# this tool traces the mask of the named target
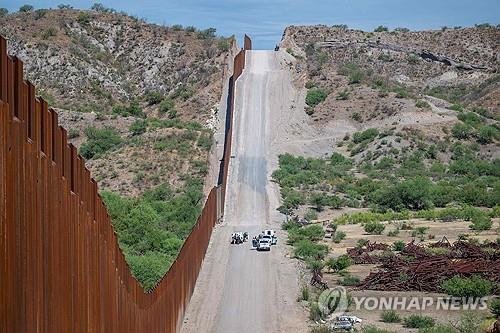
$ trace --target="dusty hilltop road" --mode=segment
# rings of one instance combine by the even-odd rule
[[[279,192],[275,185],[269,181],[272,170],[276,165],[277,153],[273,146],[279,127],[283,125],[283,116],[290,112],[290,105],[294,89],[284,60],[288,55],[282,52],[266,51],[248,51],[246,57],[246,69],[237,82],[232,155],[228,184],[225,221],[214,230],[207,254],[192,298],[186,313],[181,333],[210,332],[224,333],[243,332],[307,332],[305,314],[296,301],[299,288],[298,277],[293,261],[285,256],[291,249],[283,243],[287,236],[279,230],[279,242],[271,251],[261,253],[251,249],[251,241],[241,245],[232,245],[228,242],[233,231],[248,231],[251,238],[266,228],[280,229],[281,216],[276,212]]]

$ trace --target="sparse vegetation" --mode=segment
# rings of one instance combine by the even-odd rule
[[[386,310],[388,311],[383,311],[381,315],[381,320],[382,322],[391,323],[397,323],[401,322],[401,318],[397,312],[393,310]]]

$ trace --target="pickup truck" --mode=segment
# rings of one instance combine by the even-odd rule
[[[270,251],[271,247],[271,243],[270,243],[269,239],[267,239],[263,237],[258,242],[257,247],[257,251]]]

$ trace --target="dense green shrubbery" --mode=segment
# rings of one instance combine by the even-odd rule
[[[449,279],[445,280],[441,283],[441,287],[443,291],[452,296],[457,297],[475,298],[479,297],[483,297],[489,295],[493,292],[494,288],[493,283],[488,280],[482,278],[478,276],[474,276],[469,278],[463,278],[457,275]]]
[[[133,136],[134,135],[139,135],[145,133],[147,129],[147,120],[136,120],[135,122],[130,125],[129,129]]]
[[[385,230],[385,226],[382,223],[378,222],[374,221],[376,222],[371,222],[365,223],[363,227],[364,227],[365,232],[370,233],[368,234],[380,235]]]
[[[369,142],[373,141],[379,134],[379,133],[378,129],[374,128],[370,128],[362,132],[357,132],[353,134],[353,143]]]
[[[323,90],[318,88],[319,89],[312,89],[307,92],[306,99],[306,104],[311,107],[314,107],[325,100],[328,95],[328,93],[327,92]]]
[[[342,271],[348,267],[353,264],[353,262],[351,258],[347,255],[342,255],[335,259],[331,258],[326,261],[326,266],[330,269],[336,272]]]
[[[494,298],[490,300],[489,305],[490,312],[497,318],[500,318],[500,298]]]
[[[173,190],[166,184],[160,186],[152,190],[147,191],[140,197],[132,199],[122,198],[118,194],[106,191],[101,193],[103,199],[107,207],[118,236],[119,243],[131,268],[132,273],[146,290],[150,290],[162,277],[175,259],[180,249],[201,211],[202,199],[202,181],[189,178],[180,194],[175,195]]]
[[[80,153],[84,158],[89,159],[102,154],[118,146],[122,143],[122,139],[118,133],[115,129],[109,127],[100,129],[93,127],[89,127],[84,130],[87,137],[87,141],[81,145],[80,149]]]
[[[320,260],[324,258],[329,251],[328,246],[322,244],[318,244],[308,239],[298,240],[294,245],[294,253],[295,257],[305,260]]]

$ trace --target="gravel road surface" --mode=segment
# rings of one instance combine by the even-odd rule
[[[282,120],[290,110],[290,105],[294,92],[289,72],[285,66],[287,55],[282,52],[266,51],[248,51],[245,71],[236,83],[236,101],[232,150],[226,207],[225,220],[215,228],[195,290],[185,316],[182,332],[229,332],[307,332],[305,314],[296,301],[299,285],[295,261],[289,258],[290,248],[285,244],[286,236],[280,229],[281,216],[275,211],[279,201],[277,187],[269,181],[272,169],[276,167],[277,149],[273,148],[279,128],[286,124]],[[278,231],[279,241],[269,252],[258,252],[251,248],[251,241],[240,245],[230,245],[230,234],[236,231],[247,231],[251,238],[264,229],[274,229]]]

